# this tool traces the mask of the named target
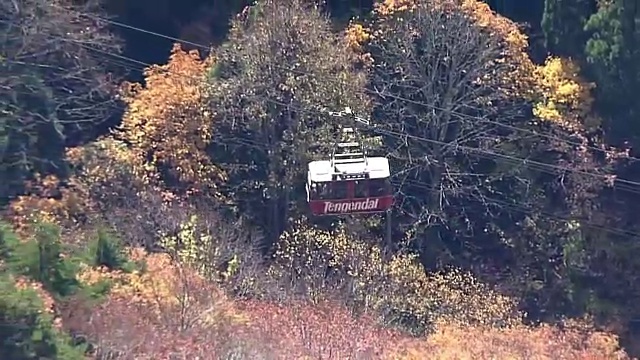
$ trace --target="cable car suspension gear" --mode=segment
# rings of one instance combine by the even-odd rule
[[[389,162],[386,157],[370,157],[362,143],[357,126],[341,127],[331,152],[327,159],[310,162],[308,168],[307,196],[311,211],[315,215],[321,216],[326,215],[357,214],[385,212],[393,206],[393,197],[389,180],[390,175]],[[330,116],[346,118],[355,125],[362,124],[370,127],[369,121],[355,116],[349,107],[340,112],[328,112]]]

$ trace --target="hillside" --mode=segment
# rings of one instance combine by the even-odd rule
[[[0,189],[2,223],[0,227],[0,316],[7,325],[0,346],[0,358],[23,359],[545,359],[629,359],[633,351],[638,293],[634,210],[636,187],[631,136],[623,142],[612,126],[611,100],[600,91],[615,75],[606,74],[592,52],[581,57],[561,51],[566,33],[553,16],[568,16],[548,1],[543,22],[549,49],[557,49],[542,62],[534,61],[532,47],[521,26],[476,0],[377,1],[366,16],[346,22],[328,17],[321,6],[300,0],[264,0],[233,16],[228,36],[216,46],[177,39],[165,64],[150,64],[122,55],[123,40],[113,33],[114,22],[93,3],[33,0],[19,6],[3,1],[9,25],[3,28],[8,44],[1,54]],[[390,169],[381,182],[394,202],[388,213],[349,214],[321,217],[311,215],[306,188],[309,162],[328,159],[342,128],[358,126],[369,155],[387,159]],[[592,25],[606,16],[628,15],[614,1],[594,9]],[[143,71],[144,82],[126,82],[121,76],[127,71]],[[626,60],[604,66],[634,76]],[[365,121],[355,122],[332,113],[347,108]],[[600,56],[608,44],[598,36]]]
[[[427,280],[431,299],[439,298],[439,308],[453,306],[457,313],[443,314],[431,313],[430,320],[437,322],[427,337],[410,335],[404,331],[383,327],[380,312],[347,307],[357,296],[344,297],[327,289],[321,294],[298,296],[287,292],[283,284],[276,285],[272,269],[261,269],[252,264],[239,266],[233,273],[240,273],[250,266],[261,279],[252,281],[250,290],[264,290],[258,297],[232,299],[223,291],[241,286],[247,291],[247,284],[233,275],[221,276],[217,283],[205,278],[192,268],[166,254],[145,252],[142,248],[118,249],[118,240],[101,231],[91,238],[89,250],[61,253],[60,238],[55,227],[43,226],[34,231],[34,238],[27,241],[19,239],[5,226],[0,234],[7,272],[2,278],[3,294],[2,309],[4,319],[16,329],[22,324],[29,324],[33,328],[14,333],[12,343],[3,343],[3,354],[13,359],[31,358],[36,355],[62,359],[81,359],[85,356],[98,359],[286,359],[298,358],[325,359],[365,358],[370,359],[469,359],[486,358],[569,359],[628,359],[619,348],[616,336],[598,331],[584,321],[570,321],[561,326],[526,326],[505,312],[509,301],[460,276],[432,277]],[[503,317],[510,325],[498,327],[486,322],[469,323],[469,317],[489,318]],[[47,264],[45,268],[32,265],[35,260]],[[393,307],[393,299],[378,299]],[[371,283],[368,294],[375,293]],[[476,313],[462,315],[465,310]]]

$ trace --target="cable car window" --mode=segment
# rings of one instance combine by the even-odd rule
[[[368,188],[368,181],[366,180],[357,180],[355,181],[354,196],[356,198],[364,198],[368,197],[369,192],[367,186]]]
[[[317,184],[318,186],[318,195],[317,199],[323,200],[326,199],[330,199],[331,197],[330,190],[330,183],[325,182],[321,182]]]
[[[329,197],[328,196],[328,185],[327,183],[319,182],[312,182],[311,186],[310,187],[310,199],[313,200],[318,200]]]
[[[386,179],[372,179],[370,180],[369,181],[369,192],[370,196],[375,197],[379,197],[387,195],[387,183]]]
[[[319,195],[319,191],[318,184],[313,182],[310,185],[309,190],[310,196],[310,200],[314,200],[318,199]]]
[[[331,189],[330,199],[347,199],[348,197],[348,185],[346,181],[337,181],[333,183],[332,182]]]

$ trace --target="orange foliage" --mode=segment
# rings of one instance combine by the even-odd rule
[[[373,319],[365,316],[355,318],[343,307],[335,303],[324,301],[317,304],[300,301],[292,301],[281,304],[252,301],[241,303],[241,308],[250,315],[248,334],[254,339],[253,346],[280,359],[353,359],[357,358],[378,359],[387,358],[402,338],[400,333],[379,327]]]
[[[78,326],[83,330],[98,338],[101,345],[125,353],[138,359],[163,359],[172,356],[182,356],[210,358],[217,347],[221,346],[222,324],[227,329],[243,321],[225,295],[218,289],[192,270],[178,265],[165,254],[149,254],[141,249],[131,249],[128,257],[134,261],[145,263],[145,270],[130,273],[85,267],[78,276],[81,282],[88,285],[109,279],[112,284],[107,300],[92,311],[91,318]]]
[[[215,196],[216,184],[224,179],[221,170],[209,161],[206,150],[211,138],[211,121],[202,86],[205,81],[206,70],[210,65],[210,60],[201,61],[197,51],[184,52],[176,43],[167,65],[153,65],[145,70],[145,85],[128,83],[124,90],[124,99],[128,105],[118,135],[131,144],[132,148],[150,162],[150,170],[170,175],[164,177],[171,187],[180,185],[188,191],[196,191]]]
[[[528,359],[537,360],[568,359],[630,359],[620,348],[616,336],[573,325],[563,329],[546,325],[536,327],[520,326],[508,329],[450,326],[441,328],[424,341],[420,342],[413,341],[396,355],[395,359],[414,360],[419,360],[427,358],[436,359],[466,360],[477,359]]]
[[[545,325],[537,327],[518,325],[500,329],[496,327],[443,324],[427,338],[414,338],[395,330],[384,329],[370,316],[354,316],[343,306],[330,301],[311,302],[290,300],[280,303],[255,300],[230,301],[216,288],[194,272],[175,263],[166,254],[149,254],[141,249],[132,249],[130,259],[147,263],[145,271],[131,273],[109,272],[105,269],[85,268],[78,279],[88,285],[109,277],[115,284],[105,303],[91,310],[91,315],[79,323],[79,330],[99,339],[98,346],[104,352],[109,349],[127,357],[139,359],[192,358],[208,359],[238,357],[242,358],[309,359],[323,358],[330,359],[364,358],[371,359],[487,359],[491,358],[566,359],[629,359],[619,348],[616,336],[599,332],[581,322],[569,322],[562,328]]]
[[[491,10],[490,6],[484,2],[476,0],[440,0],[429,2],[428,6],[434,11],[443,12],[461,11],[475,20],[480,27],[489,30],[489,35],[496,35],[501,38],[515,50],[525,50],[528,44],[526,35],[519,31],[517,24],[505,17],[499,15]],[[407,11],[413,11],[420,5],[422,0],[384,0],[374,5],[374,11],[378,16],[383,17]],[[506,52],[511,49],[505,49]]]
[[[515,65],[509,69],[512,71],[506,77],[497,79],[506,95],[513,95],[517,94],[529,97],[533,96],[533,74],[535,67],[528,55],[528,37],[519,29],[517,24],[511,20],[492,11],[488,4],[484,2],[476,0],[462,0],[461,10],[476,20],[478,26],[492,36],[498,39],[503,46],[503,51],[501,59],[495,59],[496,62],[505,62]],[[488,78],[502,74],[487,74]],[[455,1],[452,3],[457,3],[460,1]]]
[[[79,217],[89,211],[91,205],[77,183],[72,180],[63,186],[58,178],[52,175],[42,178],[36,177],[36,179],[27,184],[27,195],[20,196],[11,202],[6,213],[7,216],[17,231],[23,234],[30,229],[29,225],[36,221],[42,221],[60,224],[66,222],[69,224],[73,224],[77,222]]]
[[[130,305],[141,306],[156,314],[161,314],[172,309],[177,306],[183,306],[182,301],[194,301],[194,293],[206,290],[206,296],[210,298],[211,304],[227,302],[226,296],[218,289],[209,284],[207,280],[196,272],[177,264],[166,254],[147,254],[142,248],[131,249],[129,258],[139,262],[144,262],[146,269],[142,271],[136,271],[129,273],[118,271],[109,271],[104,268],[86,268],[79,274],[79,280],[86,284],[93,284],[103,279],[109,279],[115,282],[110,291],[109,297],[111,301],[126,300]],[[222,314],[217,312],[219,308],[209,314],[214,317]],[[209,321],[208,317],[200,317],[199,321]]]
[[[186,190],[187,194],[197,192],[215,196],[217,184],[225,178],[222,172],[207,159],[206,148],[210,140],[210,119],[201,87],[210,61],[201,61],[197,53],[182,51],[177,44],[173,50],[168,64],[161,66],[152,66],[146,70],[145,86],[129,83],[124,92],[124,98],[128,107],[117,135],[122,141],[108,136],[88,145],[67,149],[67,159],[73,170],[71,178],[63,184],[57,178],[50,176],[32,181],[28,190],[29,195],[22,196],[11,203],[8,215],[17,228],[23,229],[35,219],[59,223],[76,224],[79,218],[90,215],[96,204],[104,208],[141,195],[152,186],[157,190],[169,188],[176,190]],[[161,190],[163,196],[170,200],[174,198],[173,193]]]

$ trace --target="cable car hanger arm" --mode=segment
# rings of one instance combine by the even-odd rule
[[[328,114],[332,116],[340,117],[344,117],[348,115],[355,121],[361,123],[365,125],[370,126],[370,122],[368,119],[355,115],[350,107],[344,107],[346,108],[342,111],[328,111]]]

